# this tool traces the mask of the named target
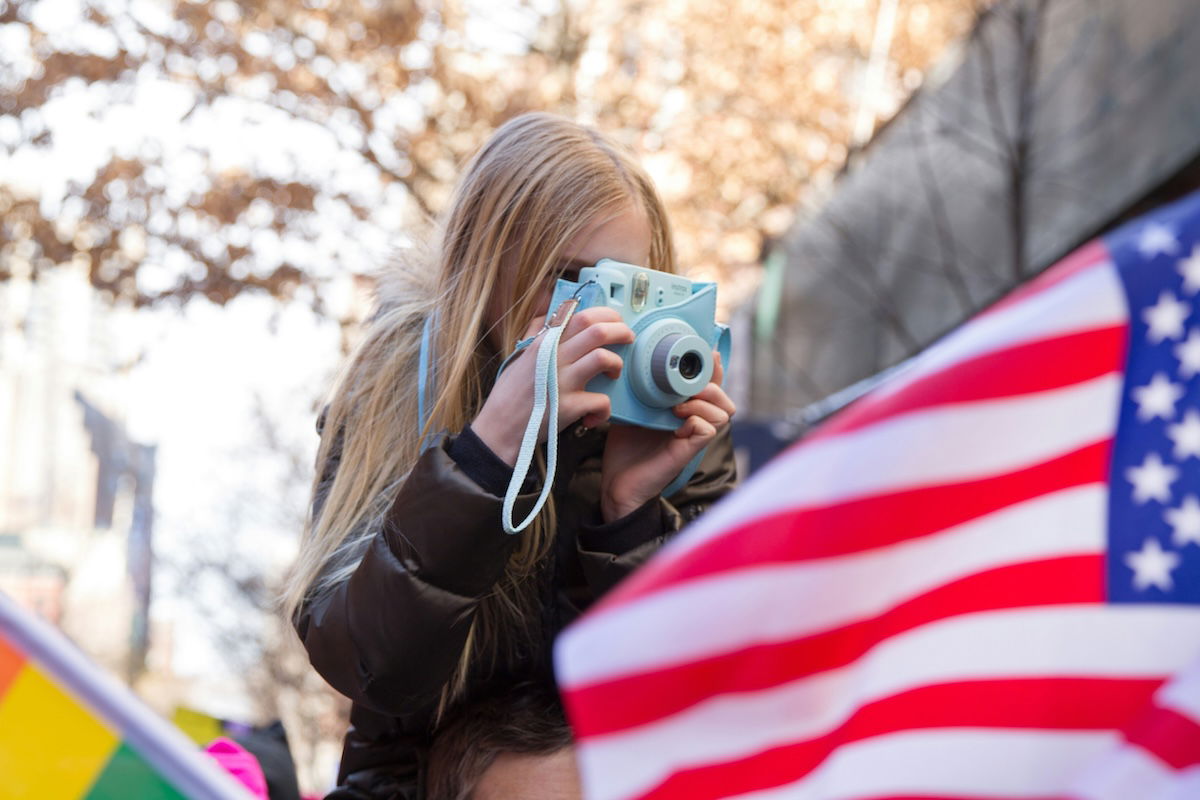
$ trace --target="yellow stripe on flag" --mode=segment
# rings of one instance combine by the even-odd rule
[[[35,798],[42,800],[74,800],[83,796],[95,780],[117,747],[119,739],[102,721],[80,705],[38,670],[27,664],[18,674],[0,704],[0,800]]]
[[[220,720],[204,713],[183,707],[177,707],[171,721],[193,741],[202,746],[206,746],[215,739],[225,734]]]

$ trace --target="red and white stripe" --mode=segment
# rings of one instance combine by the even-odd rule
[[[1073,785],[1069,794],[1072,800],[1124,800],[1137,797],[1141,800],[1189,800],[1200,797],[1200,660],[1161,688],[1155,695],[1151,704],[1132,724],[1126,726],[1120,743],[1095,759],[1092,765]]]
[[[1200,618],[1191,608],[1103,606],[1108,460],[1120,399],[1127,310],[1118,277],[1101,246],[1090,246],[1005,303],[977,318],[911,363],[899,378],[870,394],[757,474],[563,635],[557,654],[558,676],[577,735],[585,791],[591,800],[728,797],[781,798],[1061,798],[1084,763],[1121,745],[1117,730],[1148,704],[1162,682],[1197,654]]]

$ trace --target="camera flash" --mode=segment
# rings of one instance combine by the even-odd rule
[[[633,312],[639,312],[644,308],[648,296],[650,281],[649,276],[644,272],[639,272],[634,277],[632,282],[630,306]]]

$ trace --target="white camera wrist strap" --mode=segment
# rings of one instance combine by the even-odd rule
[[[547,320],[540,335],[544,334],[536,354],[532,409],[505,496],[502,515],[503,528],[507,534],[518,534],[533,521],[544,505],[552,489],[556,472],[557,451],[558,415],[557,355],[559,343],[567,325],[579,303],[578,295],[566,299]],[[547,456],[546,473],[540,494],[532,509],[523,521],[513,525],[513,510],[521,488],[528,474],[538,442],[543,419],[547,414]],[[534,341],[536,336],[520,342],[510,359]]]

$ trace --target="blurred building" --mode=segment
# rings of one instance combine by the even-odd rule
[[[821,209],[804,217],[773,247],[756,301],[744,309],[739,404],[745,417],[791,421],[790,435],[858,392],[853,389],[828,404],[820,401],[907,358],[1092,237],[1200,184],[1200,86],[1192,77],[1200,67],[1200,6],[1184,0],[1140,4],[1113,0],[1003,0],[984,14],[973,32],[873,140],[853,157]]]
[[[112,368],[119,355],[116,338],[122,312],[104,303],[90,287],[86,272],[70,264],[42,272],[36,284],[23,275],[19,253],[8,260],[15,267],[13,279],[0,283],[0,588],[26,607],[59,626],[93,658],[130,680],[143,670],[149,639],[147,625],[150,594],[154,448],[131,441],[119,420],[122,372]]]

